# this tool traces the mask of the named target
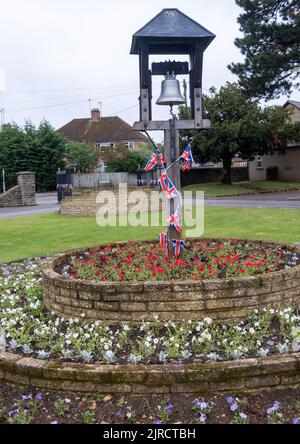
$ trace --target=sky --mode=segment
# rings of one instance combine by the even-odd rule
[[[57,129],[74,118],[89,117],[91,107],[101,107],[103,116],[118,115],[131,124],[139,119],[138,110],[138,56],[129,54],[133,34],[150,20],[164,8],[177,8],[215,34],[216,38],[204,53],[203,84],[204,93],[212,86],[219,87],[229,81],[235,81],[236,77],[227,69],[227,65],[234,61],[242,61],[242,56],[234,44],[234,39],[239,36],[239,26],[236,21],[241,9],[236,5],[234,0],[156,0],[150,1],[134,0],[0,0],[0,109],[4,108],[5,122],[15,122],[22,126],[27,118],[38,124],[43,119],[47,120]],[[160,93],[160,84],[163,78],[153,77],[153,120],[169,119],[168,107],[158,106],[154,104]],[[295,92],[292,98],[300,101],[300,94]],[[160,138],[162,134],[152,134],[155,139]],[[278,103],[283,103],[287,100],[283,96]],[[166,58],[155,58],[159,61]]]

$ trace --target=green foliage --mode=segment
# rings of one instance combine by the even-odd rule
[[[282,94],[289,94],[293,86],[298,87],[300,75],[300,0],[236,0],[237,5],[244,9],[238,19],[243,36],[235,40],[236,45],[245,57],[244,63],[232,63],[229,68],[233,73],[238,75],[241,86],[246,90],[249,96],[259,97],[268,99],[278,97]]]
[[[86,143],[76,142],[68,142],[66,150],[68,162],[72,165],[76,166],[76,171],[83,173],[87,173],[93,171],[97,164],[98,160],[98,155],[96,151],[90,145]]]
[[[149,159],[150,153],[153,148],[147,147],[142,147],[138,149],[130,150],[126,148],[119,147],[119,149],[111,155],[107,162],[107,172],[124,172],[133,173],[140,169],[143,169]]]
[[[24,129],[15,124],[11,126],[4,127],[0,135],[0,168],[4,168],[8,172],[31,171],[36,172],[37,188],[38,191],[47,191],[55,188],[56,182],[56,173],[58,169],[64,166],[63,160],[65,149],[65,143],[61,137],[48,122],[44,121],[36,128],[30,121],[26,121]]]
[[[217,162],[222,161],[224,166],[224,183],[231,184],[231,167],[233,157],[237,154],[243,158],[251,160],[257,154],[261,155],[274,152],[276,150],[282,152],[286,150],[288,142],[300,140],[300,124],[293,124],[290,120],[290,111],[286,108],[276,106],[261,108],[257,100],[251,100],[236,83],[228,83],[218,91],[214,88],[210,89],[211,96],[204,96],[204,104],[205,116],[211,120],[211,129],[197,133],[184,132],[181,139],[181,145],[187,144],[194,135],[192,147],[195,160],[202,162],[212,161]],[[179,118],[188,118],[189,112],[188,108],[180,107]]]

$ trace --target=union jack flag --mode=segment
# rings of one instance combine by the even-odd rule
[[[180,158],[183,162],[182,163],[182,170],[184,171],[189,170],[191,166],[194,162],[192,154],[191,148],[189,145],[183,152]]]
[[[168,178],[167,173],[162,173],[159,180],[160,186],[162,190],[162,191],[167,192],[168,186]]]
[[[178,191],[169,178],[166,172],[165,172],[163,173],[162,173],[159,180],[161,189],[166,193],[167,198],[171,199],[174,198],[180,197],[180,195]]]
[[[166,167],[166,159],[163,154],[161,154],[159,164],[161,166],[165,169]]]
[[[182,232],[182,227],[180,223],[180,216],[177,211],[176,213],[173,212],[169,220],[169,225],[173,227],[181,234]]]
[[[160,234],[159,237],[159,241],[161,245],[165,246],[167,243],[167,234],[168,233],[164,232]]]
[[[180,254],[184,245],[184,240],[171,240],[172,246],[173,244],[175,258],[176,256],[177,258]]]
[[[158,160],[158,153],[155,149],[151,155],[150,159],[146,165],[145,170],[147,172],[151,171],[153,169],[157,166]]]
[[[168,177],[167,178],[167,187],[166,194],[168,199],[172,199],[180,197],[180,195],[178,191],[174,185]]]

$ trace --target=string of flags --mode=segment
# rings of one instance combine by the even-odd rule
[[[158,148],[155,148],[148,161],[145,168],[146,173],[158,167],[160,167],[162,171],[159,180],[159,184],[162,191],[164,192],[167,199],[180,199],[180,202],[175,211],[171,215],[170,219],[167,221],[170,226],[174,227],[179,234],[182,234],[181,210],[182,204],[182,197],[180,193],[172,182],[167,173],[170,168],[179,161],[182,171],[188,171],[194,163],[191,147],[189,144],[184,150],[180,157],[179,157],[167,168],[165,158]],[[164,232],[159,235],[159,241],[161,245],[165,247],[166,254],[168,255],[168,243],[172,244],[174,251],[174,257],[179,257],[183,247],[186,246],[184,240],[179,239],[169,240],[167,232]]]

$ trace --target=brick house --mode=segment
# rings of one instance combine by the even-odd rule
[[[94,107],[91,111],[91,117],[74,119],[59,129],[58,132],[66,139],[71,141],[86,142],[93,146],[99,153],[99,163],[105,164],[110,153],[118,148],[118,145],[123,145],[131,149],[139,148],[148,143],[148,139],[140,132],[134,131],[130,125],[120,118],[116,116],[110,117],[102,117],[99,109]]]
[[[300,143],[290,143],[285,153],[281,154],[276,152],[272,155],[256,156],[254,161],[249,162],[249,180],[265,180],[269,177],[267,172],[275,168],[278,172],[274,173],[278,180],[294,182],[300,182]],[[292,111],[291,118],[291,122],[300,122],[300,102],[289,100],[283,105]]]

